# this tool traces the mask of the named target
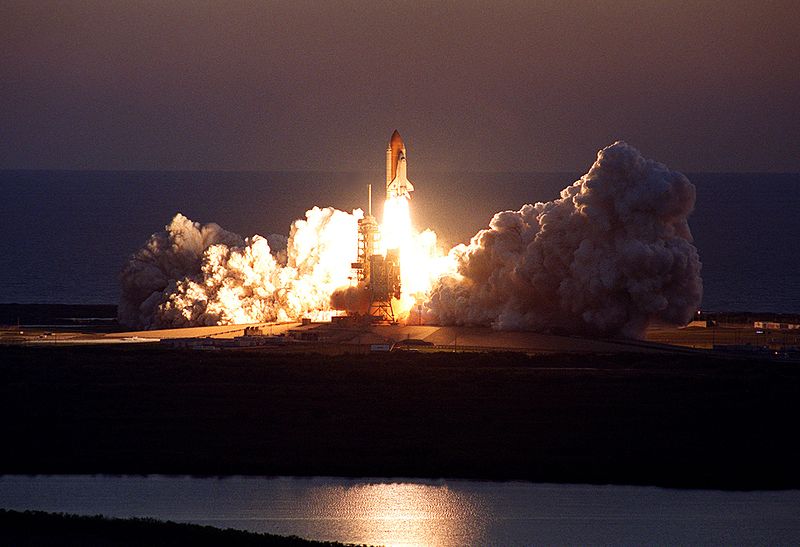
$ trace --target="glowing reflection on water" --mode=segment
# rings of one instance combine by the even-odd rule
[[[699,490],[674,490],[649,487],[447,481],[372,479],[231,477],[222,479],[155,476],[5,476],[0,476],[0,507],[122,517],[138,516],[324,540],[363,544],[460,546],[471,545],[588,544],[800,544],[800,491],[734,492]]]
[[[350,486],[337,486],[313,488],[308,493],[312,513],[322,518],[338,520],[346,530],[339,537],[347,537],[350,542],[389,545],[439,545],[473,543],[480,539],[485,522],[479,502],[468,494],[455,492],[446,485],[407,483],[370,483]]]

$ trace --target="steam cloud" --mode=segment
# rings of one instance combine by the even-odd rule
[[[443,324],[491,325],[499,329],[525,329],[601,335],[621,334],[638,338],[653,319],[672,324],[687,324],[700,302],[702,293],[701,264],[686,220],[695,204],[695,188],[684,176],[659,163],[643,158],[636,149],[620,141],[600,151],[589,173],[562,191],[560,200],[523,206],[520,210],[496,213],[488,228],[479,232],[469,244],[456,247],[449,253],[457,263],[457,273],[441,277],[432,288],[427,306],[430,319]]]
[[[331,316],[330,297],[335,288],[348,284],[357,245],[357,222],[361,212],[348,213],[330,208],[315,207],[306,213],[306,219],[293,222],[288,240],[281,241],[281,236],[242,238],[213,224],[202,225],[177,214],[164,231],[152,235],[146,245],[132,256],[121,272],[121,297],[118,315],[120,323],[135,328],[173,327],[291,320],[306,316],[321,319]],[[276,246],[285,245],[287,249],[272,251],[269,240]]]
[[[690,320],[702,297],[701,264],[686,220],[695,204],[695,188],[683,175],[644,157],[634,148],[619,141],[600,151],[589,172],[561,192],[560,199],[495,214],[488,228],[475,235],[469,245],[458,245],[442,261],[432,233],[412,234],[406,253],[415,260],[411,273],[420,274],[413,293],[424,295],[426,321],[439,324],[490,325],[499,329],[528,329],[603,336],[620,334],[638,338],[652,320],[681,325]],[[242,238],[213,224],[201,225],[179,214],[132,256],[121,273],[120,323],[136,328],[170,327],[329,318],[333,309],[367,310],[370,301],[367,290],[351,286],[351,263],[356,259],[360,210],[351,213],[316,206],[292,225],[288,239],[279,236]]]

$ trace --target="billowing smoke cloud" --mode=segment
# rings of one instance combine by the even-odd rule
[[[460,245],[450,252],[457,264],[457,273],[441,277],[432,288],[427,305],[430,319],[441,324],[490,325],[500,329],[525,329],[603,335],[640,336],[653,319],[672,324],[686,324],[699,304],[702,296],[701,264],[686,220],[695,204],[695,188],[683,175],[644,157],[634,148],[620,141],[598,152],[597,160],[585,176],[561,192],[561,198],[551,202],[526,205],[519,210],[496,213],[488,228],[474,236],[469,245]]]
[[[669,324],[686,324],[699,304],[702,292],[699,260],[687,222],[695,201],[695,187],[681,174],[641,156],[637,150],[620,141],[602,150],[588,173],[561,193],[561,199],[497,213],[486,230],[479,232],[468,245],[458,245],[444,258],[437,249],[435,233],[383,226],[387,240],[395,232],[400,246],[405,309],[425,300],[426,321],[440,324],[489,325],[499,329],[524,329],[606,336],[620,334],[637,338],[654,319]],[[120,323],[136,328],[169,327],[295,320],[304,317],[327,319],[334,310],[367,312],[371,293],[364,287],[353,287],[351,264],[357,255],[359,210],[350,214],[330,208],[313,208],[292,225],[288,239],[280,236],[242,238],[213,224],[200,225],[179,214],[133,255],[121,274],[122,292],[119,313]]]
[[[368,288],[364,286],[347,286],[335,290],[331,296],[331,307],[336,310],[343,310],[352,313],[364,315],[369,312],[371,301],[371,294]]]
[[[135,328],[169,327],[292,320],[307,316],[321,319],[330,315],[330,298],[335,288],[348,285],[357,248],[357,222],[362,212],[347,213],[330,208],[315,207],[306,213],[306,219],[293,222],[288,239],[279,236],[242,238],[213,224],[202,225],[177,214],[164,231],[153,235],[144,247],[133,255],[121,273],[120,323]]]

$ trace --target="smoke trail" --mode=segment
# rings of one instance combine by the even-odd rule
[[[351,214],[331,208],[314,207],[306,213],[306,219],[293,222],[288,239],[273,235],[267,239],[257,235],[244,239],[213,224],[201,225],[177,214],[164,231],[153,235],[144,247],[132,256],[121,272],[120,323],[135,328],[172,327],[290,320],[308,316],[322,319],[330,315],[330,296],[336,288],[348,284],[357,247],[357,222],[361,215],[359,209]],[[285,245],[285,250],[273,251],[270,241],[276,246]]]
[[[496,213],[488,228],[474,236],[469,245],[456,246],[450,254],[457,264],[457,273],[441,277],[431,290],[427,306],[430,319],[443,324],[491,325],[500,329],[530,329],[601,335],[641,336],[652,320],[685,325],[699,305],[702,293],[701,264],[686,220],[695,203],[695,188],[683,175],[644,157],[634,148],[620,141],[600,151],[588,174],[562,191],[560,200],[523,206],[520,210]]]

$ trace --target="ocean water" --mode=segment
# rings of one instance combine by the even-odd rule
[[[290,223],[316,204],[348,210],[365,206],[368,181],[380,187],[383,172],[115,172],[73,171],[0,171],[0,303],[117,303],[119,293],[117,275],[126,258],[180,211],[197,222],[213,222],[242,235],[288,234]],[[699,174],[686,174],[697,187],[697,205],[689,222],[703,263],[704,295],[702,308],[713,311],[763,311],[800,313],[800,252],[796,240],[800,222],[800,174]],[[445,245],[468,241],[499,210],[517,209],[526,203],[555,199],[561,189],[573,182],[580,173],[414,173],[416,189],[411,209],[417,228],[433,228]]]
[[[440,546],[485,545],[793,545],[800,541],[800,491],[727,492],[707,490],[679,490],[648,487],[539,484],[516,482],[503,483],[456,480],[300,478],[282,477],[229,477],[224,479],[156,476],[6,476],[0,477],[0,507],[18,510],[38,510],[121,517],[146,517],[322,540],[375,545],[435,545]]]

